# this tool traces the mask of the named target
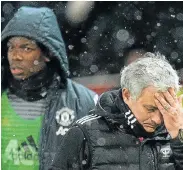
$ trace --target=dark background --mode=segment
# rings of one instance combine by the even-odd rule
[[[76,25],[72,24],[65,16],[65,10],[66,12],[68,2],[40,1],[41,2],[33,1],[21,1],[23,2],[15,1],[1,1],[1,29],[3,29],[7,23],[12,17],[19,7],[23,6],[46,7],[52,8],[57,17],[62,34],[65,41],[70,65],[71,77],[75,77],[95,75],[119,73],[124,63],[124,58],[123,54],[126,49],[135,46],[143,47],[149,51],[159,51],[165,55],[173,66],[177,69],[183,68],[183,2],[169,2],[140,2],[136,1],[132,2],[109,2],[111,1],[94,2],[94,6],[92,7],[86,20],[83,21]]]

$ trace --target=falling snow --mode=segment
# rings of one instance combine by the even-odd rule
[[[69,61],[71,76],[75,77],[113,73],[119,73],[124,63],[124,53],[126,49],[135,46],[141,46],[151,51],[159,51],[167,57],[172,65],[177,69],[183,68],[183,14],[181,6],[179,2],[175,3],[161,2],[109,2],[109,3],[103,2],[69,2],[25,2],[17,2],[13,3],[5,1],[7,2],[2,2],[2,13],[1,17],[2,29],[12,17],[17,8],[23,5],[30,5],[39,6],[43,5],[52,8],[58,18],[58,22],[62,32],[66,46]],[[102,9],[100,8],[106,3],[106,8]],[[37,60],[33,64],[38,65]]]
[[[73,50],[74,46],[72,45],[70,45],[68,46],[69,50]]]
[[[34,62],[34,65],[38,65],[39,63],[38,59],[37,61],[36,59]]]

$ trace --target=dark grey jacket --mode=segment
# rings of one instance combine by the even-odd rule
[[[91,115],[86,116],[76,121],[76,123],[68,132],[63,139],[61,148],[54,160],[52,165],[49,170],[126,170],[183,170],[183,144],[177,138],[171,140],[164,126],[159,127],[155,133],[147,133],[138,122],[139,121],[134,122],[133,114],[129,112],[129,107],[123,102],[120,91],[113,91],[104,93],[100,98],[95,110],[91,111]]]
[[[55,67],[58,67],[58,74],[61,80],[61,82],[58,78],[57,86],[51,87],[48,91],[46,99],[47,103],[45,116],[42,124],[39,153],[40,155],[40,170],[45,170],[51,163],[60,146],[63,136],[74,121],[86,115],[93,108],[95,104],[93,99],[98,96],[93,92],[83,86],[78,84],[67,78],[69,74],[68,63],[65,47],[60,30],[59,29],[56,18],[54,14],[51,9],[45,8],[41,8],[21,7],[2,32],[2,59],[1,57],[2,64],[1,68],[2,78],[2,91],[8,88],[7,85],[7,74],[9,70],[7,58],[7,49],[6,44],[8,39],[13,36],[22,36],[30,38],[38,42],[43,45],[47,48],[51,55],[51,60],[55,61]]]

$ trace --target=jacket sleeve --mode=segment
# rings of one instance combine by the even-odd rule
[[[67,97],[68,103],[70,102],[70,99],[74,98],[72,97],[76,98],[75,105],[76,105],[76,109],[77,119],[79,119],[87,115],[88,115],[90,110],[94,109],[94,108],[96,104],[98,99],[98,95],[94,92],[87,88],[82,85],[68,79],[68,89],[67,87],[68,93],[66,94],[71,96]]]
[[[183,142],[181,142],[178,138],[178,137],[176,138],[171,140],[170,143],[171,148],[173,153],[173,155],[175,162],[175,169],[178,170],[183,170]]]
[[[48,168],[48,170],[79,170],[81,169],[82,161],[80,156],[81,152],[83,149],[83,144],[85,140],[82,130],[78,127],[74,126],[67,132],[62,141],[59,151],[55,156],[52,164],[51,167]]]

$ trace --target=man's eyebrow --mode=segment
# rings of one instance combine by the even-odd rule
[[[148,105],[144,104],[143,106],[149,109],[153,109],[158,110],[158,107],[152,105]]]
[[[28,43],[27,44],[23,44],[19,46],[22,47],[26,47],[30,45],[34,45],[36,44]]]

